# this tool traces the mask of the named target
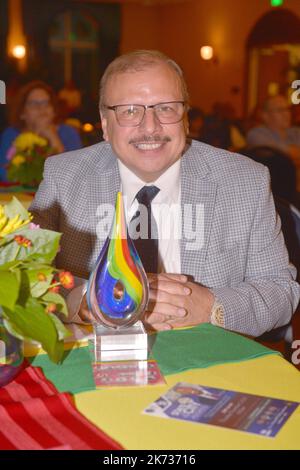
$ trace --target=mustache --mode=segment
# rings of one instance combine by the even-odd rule
[[[132,138],[129,142],[129,144],[149,143],[163,143],[170,142],[171,140],[171,138],[167,136],[154,135],[148,136],[150,135],[144,135],[136,138]]]

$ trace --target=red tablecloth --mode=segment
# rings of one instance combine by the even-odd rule
[[[14,381],[4,387],[0,388],[0,450],[42,450],[46,449],[79,450],[104,450],[122,449],[122,447],[81,415],[75,408],[71,395],[58,392],[52,383],[47,380],[40,369],[28,366],[18,375]]]

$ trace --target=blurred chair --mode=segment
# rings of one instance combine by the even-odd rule
[[[291,262],[296,266],[297,270],[298,282],[300,279],[300,213],[291,203],[279,198],[275,198],[275,202],[278,213],[281,219],[282,229],[289,254]],[[258,341],[269,342],[274,343],[282,341],[284,342],[284,357],[290,361],[293,350],[292,351],[293,335],[293,329],[291,321],[289,324],[270,331],[257,338]]]
[[[265,333],[256,339],[256,340],[260,342],[275,343],[283,341],[284,343],[284,350],[283,354],[286,360],[291,361],[291,356],[293,352],[292,345],[294,339],[292,323],[288,323],[290,324],[275,329]]]
[[[294,264],[297,269],[297,280],[300,281],[300,212],[294,205],[283,199],[275,197],[275,203],[277,211],[281,219],[282,229],[291,262]]]
[[[297,192],[297,187],[296,168],[294,164],[285,153],[277,149],[266,146],[258,146],[256,147],[248,147],[241,150],[239,152],[255,161],[267,166],[270,172],[271,178],[271,183],[272,191],[275,197],[283,199],[292,203],[298,207],[299,201],[299,196]]]

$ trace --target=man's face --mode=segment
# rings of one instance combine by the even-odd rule
[[[286,99],[282,96],[277,96],[270,99],[267,110],[263,112],[263,119],[266,125],[272,129],[276,131],[283,131],[289,128],[291,124],[291,113],[289,105]]]
[[[106,110],[101,116],[104,139],[109,142],[119,159],[132,171],[145,182],[150,182],[155,180],[170,166],[181,157],[186,141],[186,129],[184,120],[174,124],[161,124],[157,118],[153,109],[147,109],[140,125],[136,127],[123,127],[118,124],[114,110]],[[125,104],[134,104],[153,105],[166,102],[183,100],[180,82],[175,71],[163,63],[147,67],[144,71],[132,72],[126,72],[114,75],[109,80],[106,89],[104,104],[110,106]]]

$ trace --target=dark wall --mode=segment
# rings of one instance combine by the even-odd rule
[[[2,0],[0,3],[0,80],[4,80],[6,84],[9,76],[6,49],[7,26],[8,24],[8,0]],[[6,106],[0,103],[0,132],[4,127],[6,123]]]
[[[29,60],[30,68],[34,74],[35,69],[46,78],[52,73],[47,68],[47,59],[49,58],[48,37],[48,32],[54,17],[66,10],[75,9],[83,10],[92,16],[99,23],[99,78],[106,66],[114,57],[118,55],[120,38],[120,6],[117,4],[98,4],[86,2],[80,3],[69,0],[25,0],[22,5],[26,4],[26,8],[23,8],[24,28],[27,38],[30,43]]]
[[[0,5],[0,78],[4,80],[4,75],[6,72],[5,67],[6,69],[6,41],[8,30],[8,0],[1,0]]]
[[[6,45],[8,30],[8,0],[0,0],[0,79],[5,81],[8,87],[9,96],[14,96],[19,86],[31,80],[38,79],[44,80],[58,89],[62,87],[64,83],[63,73],[59,73],[51,56],[48,44],[49,30],[54,18],[66,10],[79,10],[85,12],[97,22],[99,31],[98,43],[99,43],[97,72],[93,74],[92,80],[87,69],[85,74],[78,70],[79,78],[78,83],[83,96],[80,118],[94,121],[98,120],[97,92],[99,79],[109,62],[118,55],[120,39],[120,6],[116,4],[96,4],[92,2],[81,2],[69,0],[22,0],[22,10],[24,31],[28,44],[28,67],[26,73],[20,73],[17,68],[15,60],[7,57],[6,50]],[[7,106],[0,105],[0,132],[7,123]],[[74,78],[76,84],[76,76]]]

